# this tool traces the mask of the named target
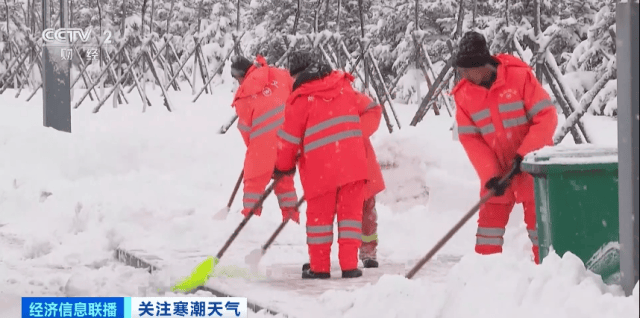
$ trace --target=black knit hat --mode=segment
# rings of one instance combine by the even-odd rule
[[[247,59],[239,55],[236,56],[232,57],[231,74],[235,77],[244,77],[249,68],[254,64]]]
[[[289,71],[291,76],[295,76],[304,70],[309,66],[315,62],[315,58],[313,54],[309,51],[305,50],[296,51],[291,53],[289,57]]]
[[[492,58],[490,53],[484,35],[474,31],[469,31],[464,34],[460,41],[457,55],[455,63],[457,67],[468,68],[480,67],[490,62]]]

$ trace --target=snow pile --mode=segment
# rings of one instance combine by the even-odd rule
[[[452,199],[458,196],[460,189],[475,194],[479,191],[477,177],[465,152],[460,143],[452,140],[452,134],[449,130],[454,119],[446,115],[436,116],[428,116],[420,123],[416,127],[406,126],[389,134],[385,131],[384,120],[378,132],[372,139],[378,160],[382,165],[386,188],[379,196],[379,200],[398,213],[416,205],[429,205],[430,210],[441,212],[466,205],[471,206],[474,202],[466,200],[460,205],[451,206]],[[407,105],[401,105],[397,107],[404,116],[400,116],[401,122],[405,123],[409,121],[414,109]]]
[[[639,316],[638,286],[636,286],[633,297],[625,297],[620,287],[605,285],[600,277],[586,270],[580,260],[569,252],[562,258],[555,254],[550,254],[539,267],[532,262],[503,255],[482,256],[471,254],[465,257],[451,271],[445,288],[422,280],[410,281],[401,276],[383,276],[377,283],[352,292],[332,291],[323,294],[320,301],[327,306],[334,306],[342,309],[344,318],[375,317],[434,317],[447,318],[470,317],[532,317],[562,318],[566,317],[603,318],[630,318]]]
[[[460,143],[453,140],[449,129],[454,119],[448,115],[434,116],[430,113],[424,120],[415,127],[403,124],[409,122],[418,105],[399,105],[395,107],[403,127],[389,135],[383,119],[378,131],[372,138],[377,157],[382,166],[386,189],[377,196],[379,248],[379,258],[395,262],[411,261],[423,256],[469,208],[477,202],[480,184],[476,174]],[[475,222],[469,222],[449,244],[444,254],[461,254],[473,249]],[[422,242],[417,246],[405,243],[410,241]],[[520,217],[514,217],[516,222],[522,221]]]

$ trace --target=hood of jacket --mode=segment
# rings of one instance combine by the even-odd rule
[[[257,55],[253,65],[246,72],[243,83],[239,87],[235,94],[233,101],[254,95],[263,91],[264,87],[270,83],[270,76],[269,67],[265,59],[261,55]]]
[[[309,72],[309,81],[299,81],[308,71],[306,70],[298,77],[292,93],[289,98],[289,102],[293,102],[296,98],[304,96],[312,95],[319,98],[330,99],[339,95],[345,86],[351,88],[351,84],[354,78],[351,74],[337,70],[329,71],[320,69],[319,72]]]

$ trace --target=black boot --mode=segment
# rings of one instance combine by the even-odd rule
[[[329,279],[330,277],[330,273],[316,273],[312,271],[310,270],[312,269],[307,269],[302,272],[302,278],[305,279]]]
[[[310,263],[305,263],[304,265],[303,263],[302,270],[303,271],[305,271],[310,269]]]
[[[363,273],[362,272],[360,269],[354,269],[352,270],[342,271],[342,278],[354,278],[361,277]]]
[[[363,263],[364,268],[378,268],[379,266],[379,264],[377,260],[373,259],[365,259],[364,258]]]

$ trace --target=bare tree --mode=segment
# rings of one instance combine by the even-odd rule
[[[327,30],[329,29],[328,24],[329,10],[330,0],[326,0],[325,10],[324,21],[324,29]]]
[[[295,34],[299,21],[301,9],[301,0],[297,0],[297,6],[295,18],[294,23],[292,30],[292,34]]]
[[[201,28],[201,18],[203,7],[204,0],[201,0],[199,4],[199,6],[197,16],[197,33],[199,33]],[[196,53],[196,57],[197,59],[197,55]],[[145,1],[146,3],[146,0]]]
[[[419,18],[419,0],[416,0],[415,3],[414,12],[414,16],[415,24],[414,29],[417,30],[419,29],[419,22],[418,24]]]
[[[145,17],[147,6],[147,4],[148,0],[143,0],[142,9],[142,14],[141,31],[141,37],[144,37],[145,25]]]
[[[6,36],[8,39],[9,35],[9,16],[10,18],[9,11],[9,7],[7,1],[8,0],[4,0],[6,12]],[[9,60],[13,59],[12,58],[11,55],[12,50],[9,50],[10,57]],[[3,36],[4,38],[4,35]]]
[[[171,3],[170,10],[167,19],[166,34],[168,35],[172,34],[170,32],[170,24],[174,7],[175,1],[176,0],[172,0]],[[169,64],[169,49],[166,49],[165,52],[165,59]]]
[[[476,21],[477,5],[477,0],[473,0],[472,15],[472,22],[471,29],[475,29],[476,25]]]
[[[534,2],[534,33],[536,37],[536,40],[539,35],[542,31],[541,29],[540,12],[540,4],[541,0],[533,0]],[[535,69],[536,77],[538,81],[542,81],[542,65],[541,63],[537,63]],[[538,42],[536,41],[534,51],[538,51]]]
[[[511,1],[507,0],[505,2],[505,14],[506,26],[509,26],[510,22],[509,21],[509,6],[510,2]]]
[[[99,34],[101,35],[103,34],[102,29],[102,12],[101,7],[100,0],[96,0],[97,5],[98,9],[99,19]]]
[[[153,27],[153,22],[155,10],[155,0],[151,0],[150,24],[149,23],[150,31],[151,32],[153,32],[154,26]]]
[[[454,38],[459,39],[462,35],[463,24],[464,16],[464,0],[459,0],[459,5],[458,18],[457,22],[455,35]]]

